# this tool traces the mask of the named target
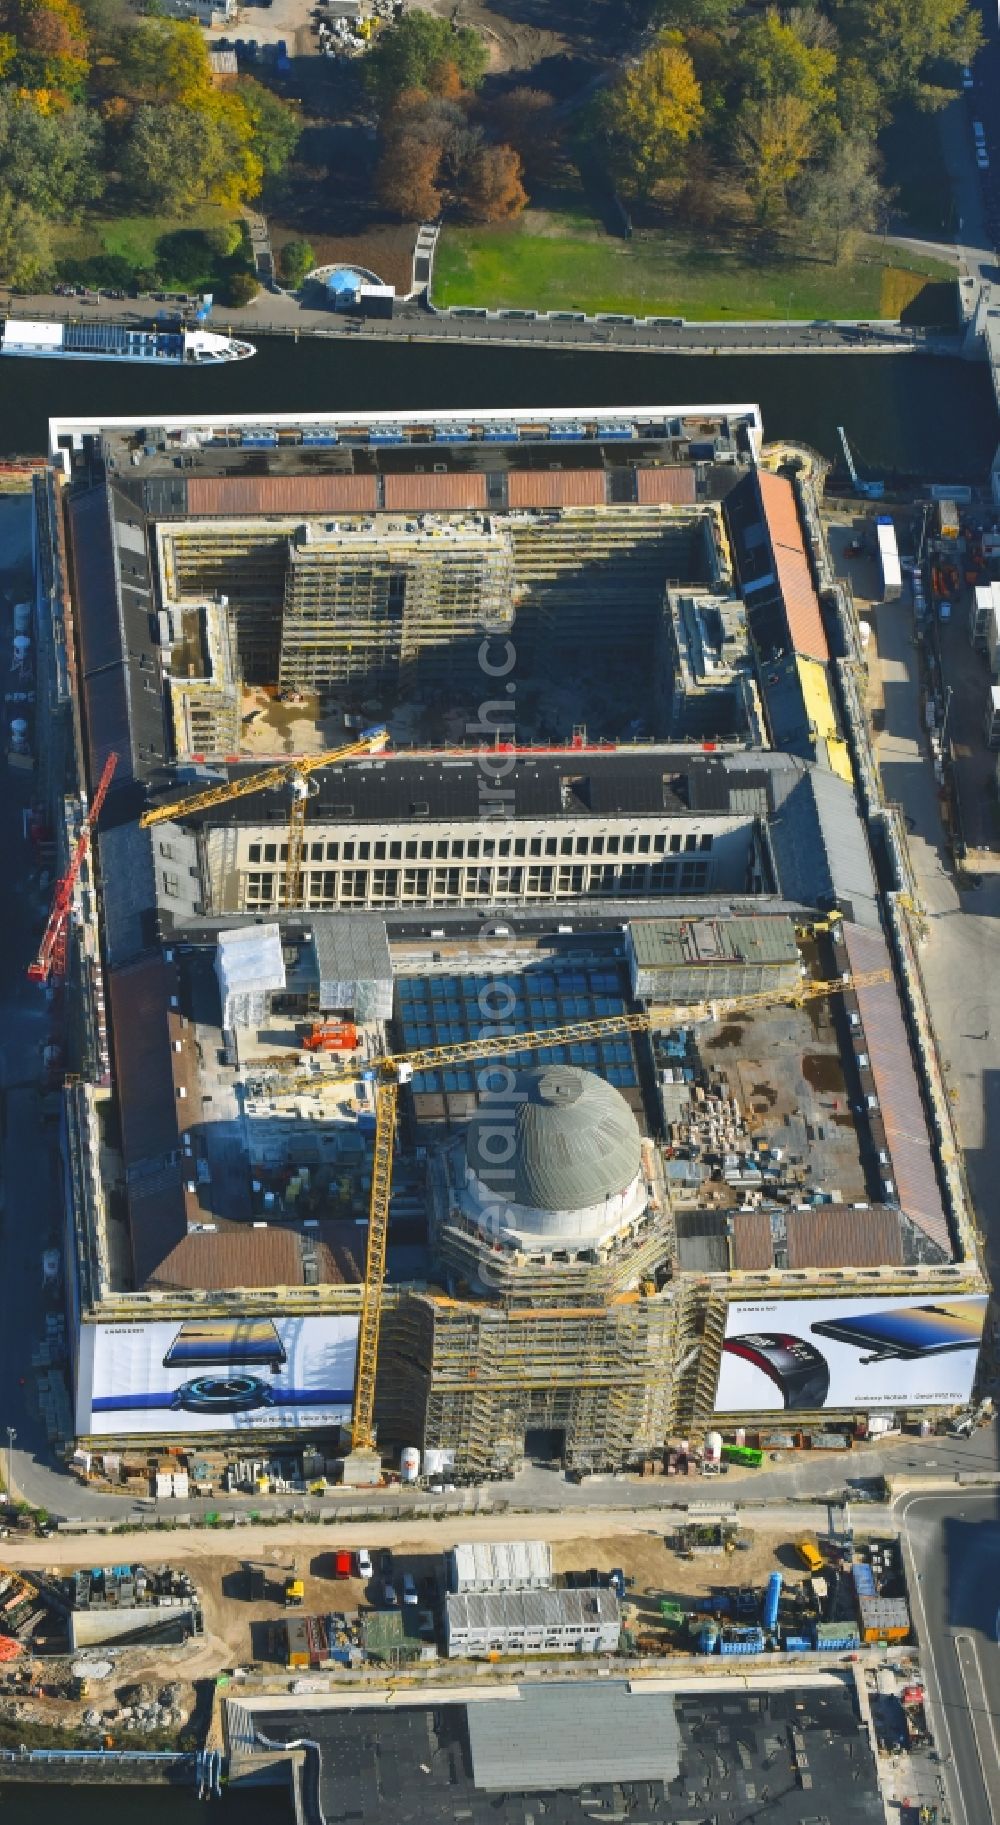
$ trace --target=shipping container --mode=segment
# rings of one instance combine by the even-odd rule
[[[755,1655],[764,1652],[765,1643],[763,1631],[759,1628],[728,1628],[721,1633],[719,1644],[719,1652],[723,1657],[746,1656]]]

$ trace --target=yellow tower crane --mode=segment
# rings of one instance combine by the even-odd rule
[[[386,1054],[371,1063],[376,1081],[374,1153],[369,1208],[369,1224],[358,1343],[352,1439],[355,1451],[373,1451],[375,1446],[374,1408],[387,1243],[398,1091],[415,1073],[464,1062],[475,1062],[604,1037],[616,1032],[646,1032],[659,1022],[655,1013],[623,1013],[556,1027],[427,1047],[402,1054]],[[777,989],[670,1012],[678,1024],[766,1006],[795,1005],[859,989],[892,978],[888,968]],[[277,1088],[279,1096],[304,1091],[323,1094],[358,1078],[363,1068],[356,1064],[313,1075],[297,1075]]]
[[[301,756],[290,762],[282,763],[148,810],[139,818],[140,827],[145,828],[199,812],[266,790],[289,786],[291,790],[288,824],[284,906],[289,909],[301,906],[305,821],[307,802],[315,790],[311,784],[310,775],[347,758],[380,749],[388,740],[388,730],[381,725],[366,730],[350,744],[312,756]]]

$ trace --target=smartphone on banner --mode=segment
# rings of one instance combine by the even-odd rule
[[[986,1301],[971,1301],[963,1305],[929,1304],[874,1312],[840,1320],[816,1322],[809,1327],[814,1333],[870,1351],[861,1361],[870,1363],[898,1358],[913,1359],[978,1347],[981,1341]]]
[[[180,1368],[238,1365],[243,1367],[262,1366],[277,1374],[287,1361],[286,1354],[272,1319],[234,1319],[187,1321],[181,1325],[163,1360],[163,1367]]]

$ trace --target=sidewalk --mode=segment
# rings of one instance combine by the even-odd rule
[[[291,294],[264,292],[244,310],[218,305],[208,326],[216,332],[242,334],[312,335],[411,342],[478,343],[609,351],[704,355],[819,354],[878,355],[919,352],[952,357],[962,354],[962,338],[958,333],[906,328],[893,323],[864,325],[819,323],[665,324],[589,321],[582,323],[496,314],[488,317],[442,315],[418,304],[400,304],[391,320],[372,320],[305,308]],[[153,298],[119,301],[102,298],[91,304],[50,294],[13,297],[0,290],[0,311],[13,317],[85,322],[95,319],[126,324],[146,323],[171,309]]]

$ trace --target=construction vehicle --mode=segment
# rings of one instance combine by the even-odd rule
[[[284,1604],[285,1608],[299,1607],[303,1606],[305,1595],[304,1581],[293,1574],[286,1578],[284,1585]]]
[[[309,800],[319,789],[311,780],[312,774],[349,758],[381,749],[389,738],[385,726],[375,726],[364,731],[350,744],[312,756],[301,756],[288,763],[283,763],[147,810],[139,819],[140,827],[146,828],[204,811],[265,790],[277,790],[287,786],[291,792],[288,821],[284,905],[286,909],[298,908],[302,902],[304,840],[306,809]]]
[[[359,1042],[356,1028],[352,1023],[340,1021],[332,1022],[315,1022],[302,1041],[302,1048],[310,1052],[343,1052],[356,1050]]]
[[[68,928],[76,884],[117,766],[117,752],[111,752],[107,758],[96,790],[75,845],[69,865],[56,887],[49,916],[38,953],[26,972],[30,981],[46,983],[52,978],[62,980],[66,973]]]
[[[885,489],[884,481],[880,479],[865,481],[859,477],[854,459],[848,441],[844,426],[837,426],[845,463],[855,495],[863,499],[880,500],[884,497]]]
[[[800,1558],[811,1574],[821,1573],[825,1563],[823,1556],[816,1541],[808,1537],[804,1537],[796,1541],[796,1549]]]
[[[605,1037],[614,1032],[641,1033],[663,1024],[656,1010],[604,1016],[559,1027],[428,1047],[398,1055],[388,1054],[374,1061],[369,1073],[375,1081],[375,1126],[367,1246],[357,1351],[352,1446],[354,1453],[371,1453],[375,1450],[374,1403],[386,1256],[398,1090],[418,1072]],[[846,993],[891,978],[891,970],[883,969],[780,988],[686,1009],[669,1009],[670,1024],[679,1025],[777,1005],[802,1005],[813,1000]],[[339,1092],[359,1075],[358,1067],[344,1064],[328,1072],[295,1075],[271,1088],[274,1095]]]

